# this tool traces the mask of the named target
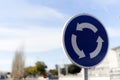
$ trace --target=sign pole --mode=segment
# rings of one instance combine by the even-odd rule
[[[88,68],[83,68],[83,80],[88,80]]]

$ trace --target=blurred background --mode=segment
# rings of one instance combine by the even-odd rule
[[[91,69],[90,68],[89,75],[91,76],[91,80],[95,80],[93,79],[97,77],[97,80],[102,78],[102,80],[119,80],[120,78],[120,68],[119,70],[120,64],[119,60],[120,56],[120,26],[119,28],[120,22],[120,8],[119,10],[120,4],[119,6],[120,2],[119,0],[108,0],[110,1],[102,0],[50,0],[52,1],[46,0],[1,0],[0,3],[0,71],[1,75],[5,76],[7,74],[11,78],[13,72],[17,70],[18,70],[18,73],[23,74],[26,72],[27,76],[31,77],[33,74],[35,78],[40,79],[39,76],[45,76],[52,73],[53,74],[58,77],[56,77],[56,79],[65,80],[72,80],[73,76],[75,76],[76,80],[80,79],[82,75],[81,70],[81,68],[77,69],[76,75],[72,75],[69,71],[69,66],[73,66],[67,57],[62,48],[62,33],[63,27],[66,21],[73,16],[77,14],[85,13],[93,15],[101,21],[108,33],[109,39],[109,48],[107,56],[103,62],[99,65],[98,66]],[[17,65],[21,64],[19,69],[13,66],[19,66]],[[20,79],[23,78],[24,75],[20,75],[19,76]],[[39,70],[42,64],[42,70],[44,71]],[[50,70],[53,70],[51,73]],[[53,72],[56,72],[55,75]],[[21,70],[24,69],[24,71]]]

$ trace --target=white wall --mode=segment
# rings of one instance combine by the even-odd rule
[[[74,76],[62,76],[64,77],[60,77],[59,80],[83,80],[82,77]],[[108,77],[89,77],[89,79],[87,80],[110,80],[110,78]]]

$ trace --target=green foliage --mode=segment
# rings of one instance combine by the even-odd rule
[[[8,72],[5,74],[9,75],[12,73]]]
[[[38,63],[37,61],[35,66],[37,70],[37,74],[39,75],[43,75],[46,74],[46,69],[47,67],[44,62],[42,62],[38,61]]]
[[[62,68],[61,71],[62,74],[65,75],[66,75],[65,68]]]
[[[25,74],[30,75],[34,75],[38,72],[37,71],[36,67],[32,66],[28,67],[25,69],[25,72],[28,72]]]
[[[81,70],[81,68],[73,64],[70,64],[68,67],[68,73],[72,74],[76,74],[80,72]]]
[[[81,68],[73,64],[69,64],[71,65],[68,65],[68,73],[71,74],[76,74],[80,72],[81,70]],[[63,69],[62,67],[61,72],[63,75],[66,75],[66,71],[64,67]]]
[[[52,69],[48,71],[50,72],[49,73],[56,76],[58,75],[58,71],[56,69]]]
[[[25,69],[25,76],[31,75],[35,75],[33,76],[38,75],[42,75],[46,74],[46,69],[47,67],[44,62],[38,61],[35,63],[35,66],[30,66],[26,68]]]

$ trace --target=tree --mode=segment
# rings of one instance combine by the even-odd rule
[[[37,72],[37,71],[36,67],[32,66],[25,68],[25,76],[32,75],[34,75],[35,76]]]
[[[81,68],[73,64],[69,64],[71,65],[68,65],[68,73],[71,74],[76,74],[80,72],[81,70]],[[64,68],[62,68],[61,71],[62,74],[65,75],[66,75],[66,69]]]
[[[37,61],[35,64],[35,66],[30,66],[25,68],[25,76],[32,75],[32,76],[41,75],[45,75],[46,73],[46,69],[47,67],[45,63],[40,61]]]
[[[9,75],[12,73],[8,72],[5,74]]]
[[[66,75],[66,73],[65,68],[62,68],[61,71],[62,74],[65,75]]]
[[[80,72],[81,70],[81,68],[73,64],[70,64],[68,67],[68,73],[72,74],[76,74]]]
[[[47,67],[45,63],[40,61],[37,61],[35,64],[36,70],[37,68],[37,73],[38,75],[42,75],[46,74],[46,69]]]
[[[18,80],[24,77],[24,71],[25,61],[24,57],[23,52],[22,50],[18,51],[17,51],[13,60],[12,69],[12,76],[14,80]]]
[[[52,69],[48,71],[50,72],[49,73],[56,76],[58,75],[58,71],[56,69]]]

